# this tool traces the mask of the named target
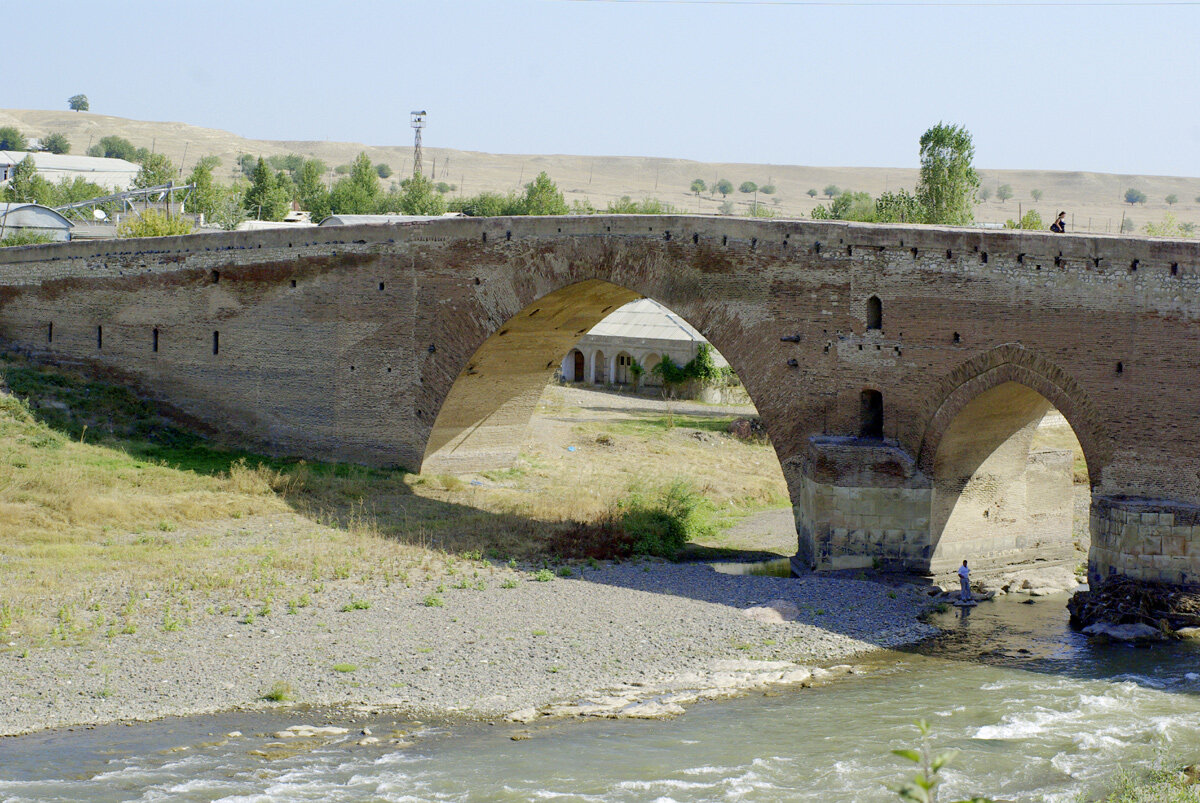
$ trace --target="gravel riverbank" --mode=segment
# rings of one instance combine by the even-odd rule
[[[787,663],[826,667],[872,649],[910,643],[936,632],[916,620],[928,599],[914,587],[818,576],[787,578],[723,574],[708,565],[647,562],[575,567],[570,577],[482,562],[458,583],[366,584],[349,579],[332,583],[307,606],[247,618],[216,611],[212,596],[196,599],[192,621],[178,630],[144,626],[134,633],[75,646],[8,648],[0,654],[0,734],[11,735],[46,728],[280,705],[262,698],[276,685],[296,704],[393,706],[414,715],[494,718],[621,689],[679,690],[713,685],[761,685],[767,661],[786,676]]]

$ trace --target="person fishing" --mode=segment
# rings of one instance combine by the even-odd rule
[[[1055,221],[1050,225],[1050,231],[1057,233],[1065,233],[1066,228],[1065,211],[1060,211]]]
[[[961,601],[968,602],[972,600],[972,596],[969,581],[969,575],[970,571],[968,567],[968,562],[964,559],[962,565],[958,570],[958,574],[960,578],[961,593],[960,596]]]

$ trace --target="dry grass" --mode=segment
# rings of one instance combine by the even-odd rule
[[[576,406],[554,401],[557,418],[539,417],[518,465],[473,477],[427,476],[349,465],[280,460],[217,448],[157,417],[152,409],[123,390],[4,357],[0,364],[0,641],[49,644],[121,636],[144,628],[183,629],[201,615],[234,616],[242,622],[292,609],[340,584],[412,583],[469,573],[472,583],[495,567],[484,559],[541,559],[582,522],[602,521],[633,488],[649,494],[681,477],[707,498],[707,513],[718,527],[764,507],[787,504],[783,480],[770,447],[743,443],[721,433],[727,417],[675,415],[669,427],[660,414],[623,413],[615,419],[572,423],[588,414]]]

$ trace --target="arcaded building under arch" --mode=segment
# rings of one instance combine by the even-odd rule
[[[684,365],[696,356],[698,345],[709,343],[695,328],[665,306],[650,298],[642,298],[619,307],[589,331],[563,359],[560,373],[565,381],[623,385],[633,383],[632,364],[635,359],[644,369],[639,385],[655,387],[661,386],[661,379],[651,371],[665,357],[680,365]],[[728,364],[720,354],[714,350],[714,362],[720,367]]]

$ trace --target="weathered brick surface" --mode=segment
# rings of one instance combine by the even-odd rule
[[[450,220],[404,225],[270,231],[4,249],[0,256],[0,340],[40,359],[85,365],[114,374],[209,425],[294,453],[415,467],[447,457],[465,468],[477,455],[495,460],[514,448],[533,394],[566,350],[562,344],[599,318],[610,302],[635,295],[651,296],[675,310],[704,333],[738,371],[767,425],[798,505],[804,473],[792,469],[811,435],[851,435],[859,431],[860,393],[869,387],[884,394],[884,433],[930,477],[941,440],[961,409],[986,389],[1014,380],[1038,391],[1063,412],[1080,438],[1097,495],[1200,504],[1200,434],[1195,395],[1200,358],[1200,244],[1187,241],[797,221],[751,221],[714,217],[600,217]],[[867,300],[882,299],[882,328],[867,330]],[[538,301],[556,292],[554,313],[538,325]],[[493,339],[515,320],[510,349]],[[157,327],[159,351],[150,348]]]

